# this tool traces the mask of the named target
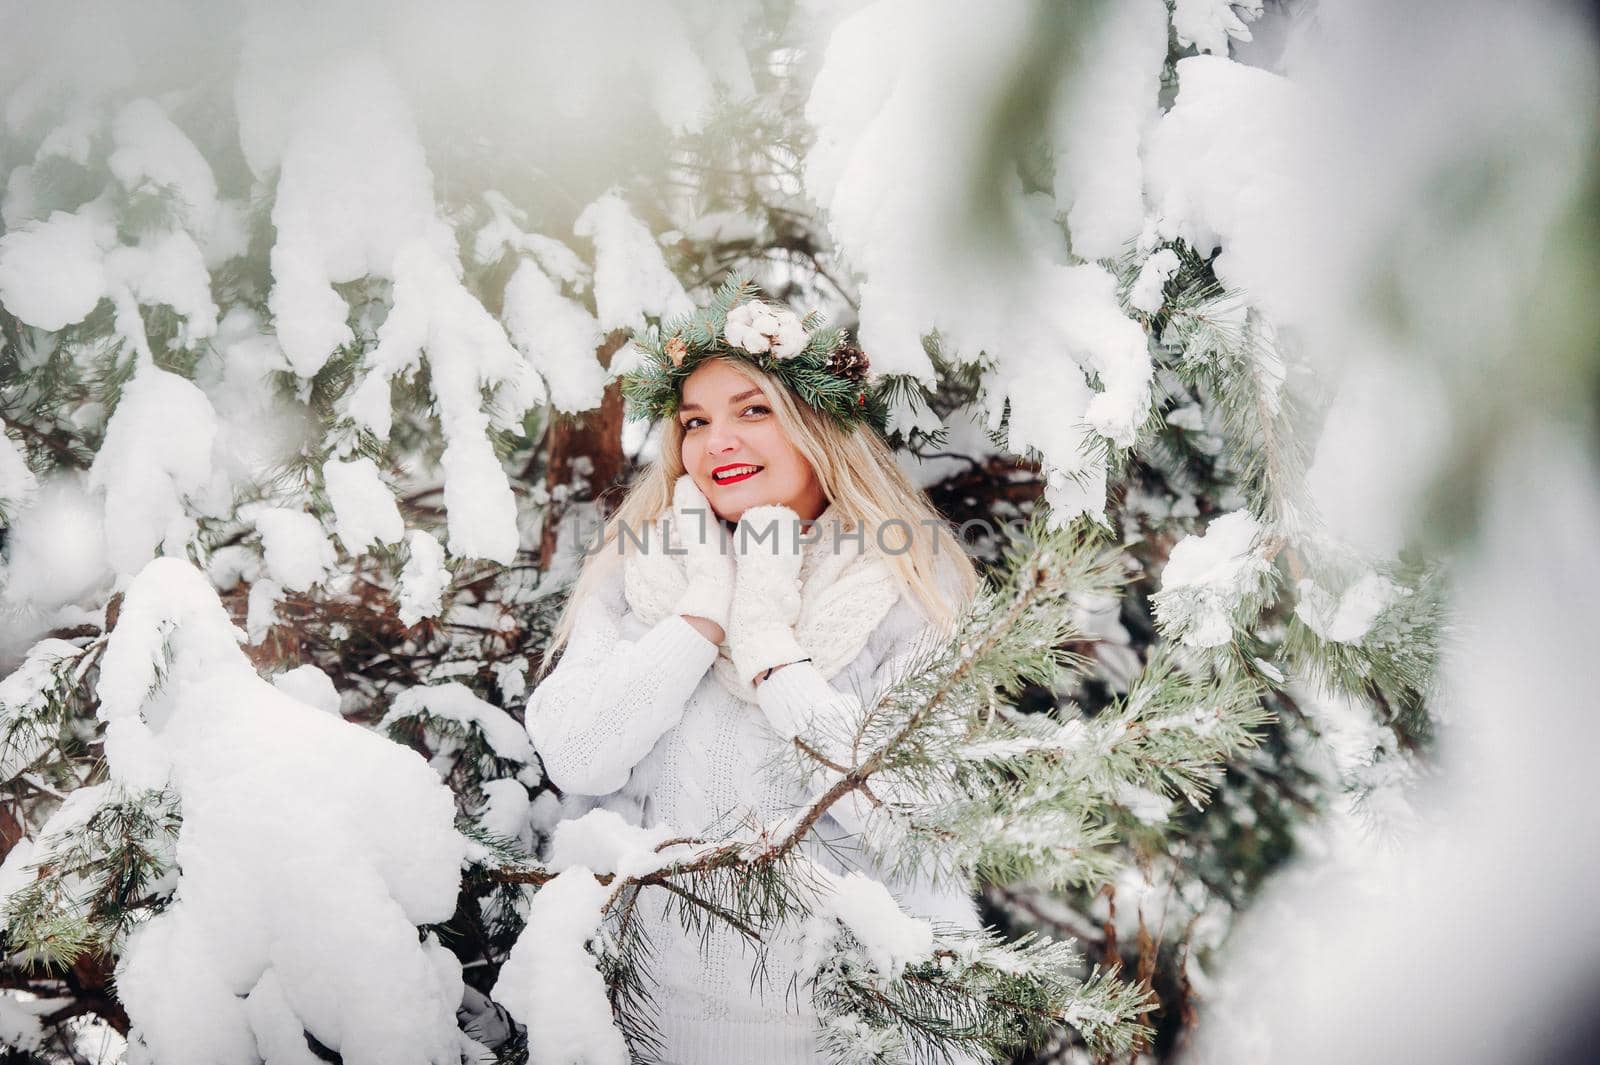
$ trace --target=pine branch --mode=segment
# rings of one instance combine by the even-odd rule
[[[29,867],[37,876],[9,898],[3,911],[8,943],[27,954],[30,963],[54,970],[69,968],[90,949],[114,956],[129,929],[166,906],[167,895],[154,893],[171,867],[180,818],[174,797],[164,792],[127,793],[108,783],[92,786],[103,790],[104,797],[80,825],[40,840]]]
[[[1025,680],[1055,682],[1061,670],[1083,662],[1064,647],[1080,637],[1069,618],[1078,596],[1103,595],[1122,578],[1117,555],[1073,532],[1046,533],[1041,520],[1027,546],[1013,549],[1013,579],[1001,593],[981,598],[962,623],[909,655],[900,675],[864,711],[845,747],[859,754],[846,765],[828,744],[803,739],[798,746],[839,777],[796,816],[749,839],[673,842],[691,853],[648,874],[596,877],[612,887],[606,907],[614,919],[631,911],[639,892],[658,887],[672,896],[686,932],[729,926],[748,939],[762,958],[770,932],[823,909],[827,893],[811,881],[801,847],[836,803],[888,774],[892,798],[872,797],[908,825],[916,854],[954,850],[956,867],[993,876],[1031,871],[1053,861],[1013,836],[995,835],[992,822],[997,816],[1051,840],[1077,839],[1070,861],[1077,876],[1104,875],[1112,867],[1100,850],[1114,838],[1108,811],[1122,781],[1160,782],[1197,803],[1210,780],[1205,770],[1220,749],[1239,742],[1253,720],[1240,706],[1254,706],[1253,690],[1228,690],[1214,703],[1214,720],[1204,718],[1195,703],[1214,694],[1202,680],[1157,669],[1120,712],[1091,722],[1097,738],[1077,749],[1049,743],[1040,726],[992,715],[994,694],[1017,690]],[[1064,945],[1001,944],[981,939],[948,948],[930,964],[893,981],[849,967],[819,973],[814,995],[830,1017],[855,1017],[873,1040],[889,1037],[927,1056],[965,1045],[996,1053],[1035,1043],[1065,1023],[1075,1023],[1091,1046],[1125,1050],[1144,1034],[1132,1019],[1148,1007],[1145,992],[1116,982],[1082,982],[1075,977],[1076,956]],[[496,875],[510,882],[542,884],[551,874],[542,870],[504,870]],[[1216,733],[1211,743],[1193,742],[1195,732]]]

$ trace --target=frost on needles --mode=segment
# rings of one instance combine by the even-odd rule
[[[1315,443],[1307,429],[1339,424],[1326,384],[1297,349],[1297,322],[1283,295],[1284,195],[1293,133],[1308,126],[1292,79],[1229,55],[1261,5],[1120,0],[1095,21],[1053,18],[1039,30],[1027,2],[924,5],[885,0],[823,26],[788,3],[572,5],[553,21],[542,7],[405,4],[381,41],[363,19],[317,23],[322,42],[306,50],[304,21],[263,10],[217,37],[195,35],[182,7],[105,10],[103,35],[151,75],[124,84],[91,67],[72,23],[18,8],[0,65],[12,90],[0,136],[0,898],[5,900],[0,1032],[22,1047],[62,1040],[79,1023],[127,1032],[162,1064],[251,1058],[230,991],[274,1055],[329,1048],[342,1010],[307,1007],[344,963],[316,965],[293,920],[271,976],[251,935],[201,943],[189,973],[178,959],[221,906],[253,906],[204,886],[210,847],[239,838],[317,885],[347,876],[349,897],[389,911],[339,930],[374,942],[402,992],[437,1027],[403,1050],[446,1057],[466,1051],[518,1062],[537,1032],[483,994],[531,921],[589,902],[593,890],[534,895],[503,870],[662,877],[660,860],[687,861],[588,826],[548,854],[560,809],[535,757],[511,734],[566,581],[574,530],[600,486],[591,459],[612,448],[617,476],[634,473],[643,433],[599,435],[558,462],[550,443],[570,416],[595,420],[629,348],[611,349],[621,327],[648,329],[746,270],[796,309],[850,326],[891,388],[902,456],[950,516],[1048,516],[1114,528],[1128,582],[1074,608],[1093,662],[1063,693],[1038,687],[973,691],[980,726],[966,734],[954,702],[836,798],[869,847],[952,876],[976,875],[1009,937],[1033,930],[1076,941],[1087,970],[1134,958],[1164,1007],[1157,1045],[1180,1041],[1198,984],[1232,924],[1307,832],[1350,795],[1384,809],[1427,763],[1428,708],[1444,628],[1438,569],[1411,555],[1338,542],[1309,501]],[[857,1057],[895,1057],[979,984],[930,972],[950,944],[888,916],[870,887],[792,876],[789,861],[681,870],[673,879],[746,924],[783,910],[819,955],[856,960],[817,972],[832,1036]],[[273,804],[277,785],[229,741],[280,710],[278,740],[298,753],[272,765],[324,800],[345,776],[405,810],[422,802],[423,774],[399,765],[381,744],[413,748],[441,795],[419,845],[454,881],[417,888],[389,812]],[[822,731],[785,756],[821,797],[860,766],[927,693],[890,693],[856,733]],[[593,967],[627,1041],[648,968],[594,908],[592,955],[580,922],[554,953]],[[1086,1026],[1129,1015],[1055,980],[1070,969],[1064,941],[1037,949],[1038,997]],[[109,647],[143,638],[153,687],[104,718]],[[201,689],[185,662],[230,662],[233,709],[177,743]],[[246,634],[195,659],[200,632],[224,633],[194,582],[152,556],[191,560]],[[1254,689],[1261,747],[1211,759]],[[976,190],[1015,255],[983,253],[966,223]],[[460,71],[505,79],[504,107],[483,108]],[[352,1065],[394,1048],[356,1039],[337,1050]],[[966,945],[1001,969],[1021,947]],[[1385,524],[1392,506],[1349,506],[1342,515]],[[298,849],[270,821],[316,827]],[[618,69],[642,73],[606,110]],[[50,1024],[16,1004],[61,1001]],[[564,125],[550,100],[589,101]],[[1005,99],[1058,102],[1018,115]]]
[[[673,839],[626,826],[602,809],[561,827],[550,864],[498,868],[498,879],[539,885],[529,923],[495,989],[528,1025],[531,1041],[571,1038],[533,1021],[550,1015],[551,1003],[571,1003],[563,1017],[608,1017],[601,996],[617,1005],[616,1027],[635,1049],[651,1046],[649,948],[631,915],[642,893],[665,893],[688,929],[733,926],[759,951],[776,935],[800,929],[809,965],[805,986],[823,1018],[826,1045],[839,1062],[923,1060],[961,1051],[1002,1055],[1031,1046],[1070,1025],[1095,1054],[1126,1054],[1148,1031],[1137,1018],[1153,1006],[1145,990],[1104,970],[1081,974],[1082,957],[1072,944],[1028,936],[1008,942],[989,931],[967,933],[906,915],[876,880],[831,873],[808,856],[811,831],[825,813],[856,829],[860,845],[884,863],[966,883],[1028,881],[1058,885],[1098,883],[1115,870],[1116,808],[1131,790],[1202,805],[1225,759],[1251,744],[1264,715],[1253,683],[1159,658],[1140,676],[1125,697],[1090,717],[1069,704],[1053,714],[1019,714],[1009,702],[1029,682],[1054,688],[1085,660],[1066,649],[1086,639],[1073,621],[1082,603],[1113,591],[1123,580],[1119,553],[1090,537],[1037,524],[1014,546],[1003,585],[984,591],[969,611],[903,659],[896,674],[853,720],[799,735],[774,771],[808,777],[815,800],[790,818],[739,838]],[[588,928],[591,956],[564,945],[576,974],[550,964],[555,929]],[[596,1032],[585,1047],[620,1047],[609,1033]],[[627,1060],[593,1048],[581,1061]]]

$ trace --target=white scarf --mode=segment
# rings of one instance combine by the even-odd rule
[[[830,505],[816,520],[816,542],[804,544],[800,570],[801,606],[794,637],[825,678],[831,679],[853,661],[902,593],[898,578],[866,539],[835,535],[834,522],[840,518]],[[651,626],[670,613],[688,584],[682,555],[660,550],[662,531],[672,521],[670,511],[653,524],[649,551],[629,550],[624,559],[624,590],[629,607],[640,620]],[[731,692],[747,702],[756,703],[756,689],[736,675],[727,643],[722,644],[712,668],[713,675]],[[672,542],[680,542],[674,530]]]

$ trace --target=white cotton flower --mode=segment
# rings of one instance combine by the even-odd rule
[[[775,358],[785,359],[798,355],[806,347],[809,337],[798,316],[788,310],[782,310],[777,314],[778,326],[776,331],[771,337],[771,352]]]
[[[725,329],[725,337],[729,345],[739,347],[753,353],[768,353],[772,345],[772,334],[776,333],[777,325],[774,309],[758,301],[749,301],[734,308],[728,313]]]
[[[758,301],[749,301],[730,310],[725,323],[724,336],[728,344],[756,354],[769,353],[775,358],[787,359],[801,352],[807,344],[808,336],[799,317],[785,308],[769,306]]]
[[[728,312],[723,336],[730,347],[738,347],[753,353],[764,353],[769,350],[770,342],[755,326],[755,320],[761,312],[760,304],[750,302],[737,306]]]

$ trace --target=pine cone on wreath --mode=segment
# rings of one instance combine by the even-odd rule
[[[824,371],[842,379],[858,383],[865,381],[868,375],[870,363],[868,356],[861,349],[845,343],[830,353]]]
[[[688,353],[687,343],[680,337],[674,336],[666,342],[664,349],[665,353],[671,361],[674,367],[681,367]]]

